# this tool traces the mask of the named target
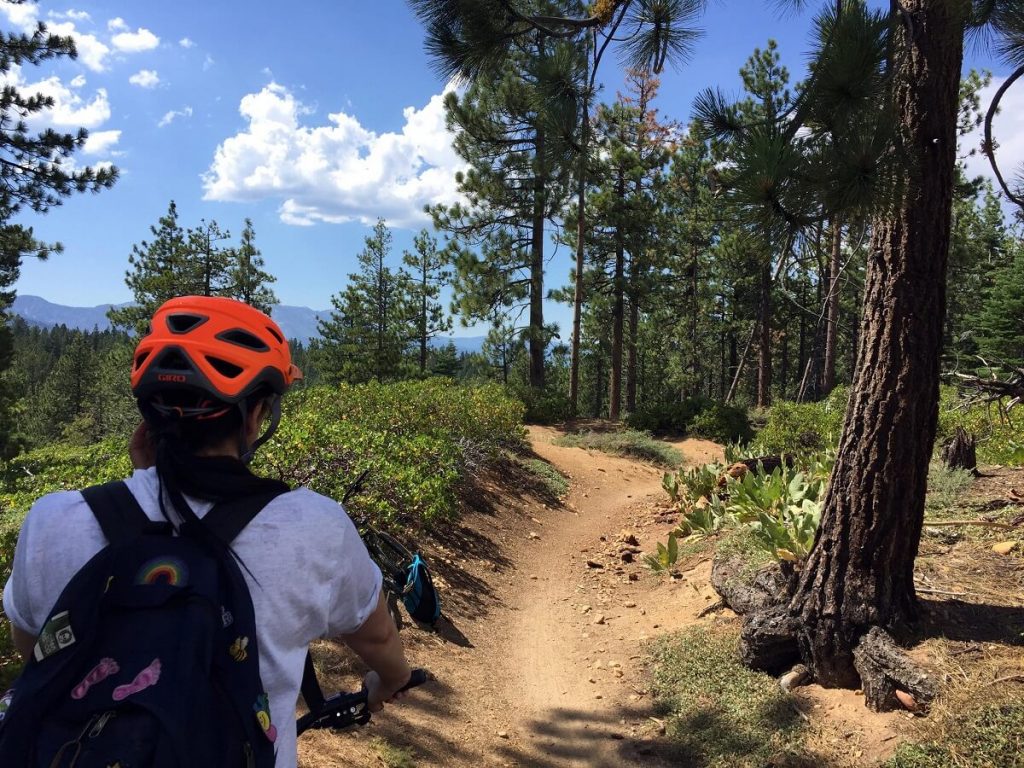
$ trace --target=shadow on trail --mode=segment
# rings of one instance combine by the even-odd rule
[[[740,728],[734,719],[711,706],[674,721],[673,729],[674,737],[660,735],[652,721],[653,712],[649,707],[623,706],[611,712],[597,713],[569,708],[553,708],[545,718],[529,721],[514,731],[515,741],[495,750],[506,762],[519,766],[534,766],[538,768],[559,768],[570,765],[592,768],[615,768],[625,766],[700,768],[765,752],[765,732]],[[834,763],[824,756],[810,753],[790,754],[781,749],[756,764],[771,768],[828,768]],[[802,728],[797,711],[791,705],[769,705],[758,717],[770,719],[779,729]],[[642,725],[633,734],[623,722]]]
[[[955,641],[1000,643],[1017,646],[1024,645],[1024,606],[1003,606],[966,602],[958,599],[940,600],[929,600],[921,599],[922,614],[919,631],[924,638],[936,637]]]

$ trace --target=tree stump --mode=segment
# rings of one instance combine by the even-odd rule
[[[963,427],[957,427],[953,437],[946,441],[941,450],[942,460],[948,469],[962,469],[977,474],[976,440],[974,436],[967,433]]]
[[[897,691],[912,694],[916,707],[912,711],[926,711],[937,693],[937,685],[934,679],[907,656],[886,631],[874,626],[861,640],[854,650],[854,665],[860,677],[866,704],[873,711],[889,711],[906,707],[897,696]]]

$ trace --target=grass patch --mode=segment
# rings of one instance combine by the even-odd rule
[[[371,746],[376,753],[382,764],[388,768],[415,768],[415,756],[411,750],[391,744],[385,739],[381,737],[375,737],[371,742]]]
[[[1000,706],[991,706],[960,713],[955,721],[944,723],[941,737],[921,743],[902,744],[892,759],[886,764],[886,768],[1021,768],[1024,764],[1024,703],[1008,703]]]
[[[569,479],[556,468],[542,459],[531,458],[529,459],[518,459],[520,465],[542,482],[549,493],[555,497],[560,498],[569,492]]]
[[[737,649],[738,636],[734,633],[692,628],[657,642],[653,650],[655,665],[655,693],[659,707],[667,716],[667,733],[678,751],[674,757],[680,765],[692,765],[704,768],[761,768],[800,754],[804,725],[788,695],[783,693],[772,677],[749,670],[741,664]]]
[[[761,542],[759,542],[748,527],[741,527],[727,531],[717,543],[715,549],[716,556],[722,558],[739,557],[745,565],[739,577],[752,579],[755,574],[762,568],[776,562]]]
[[[557,445],[597,450],[617,455],[635,458],[662,466],[673,468],[680,466],[683,461],[683,456],[678,450],[653,438],[649,433],[634,430],[625,430],[610,432],[599,432],[591,431],[565,435],[552,442]]]

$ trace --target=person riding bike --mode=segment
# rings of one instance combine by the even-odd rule
[[[371,712],[397,697],[412,673],[381,592],[382,578],[345,511],[337,502],[303,487],[290,490],[280,482],[255,476],[246,466],[253,454],[273,433],[279,424],[281,395],[303,375],[292,363],[288,344],[274,320],[244,303],[224,298],[188,296],[169,300],[157,310],[132,359],[131,386],[143,418],[129,445],[135,472],[124,482],[150,520],[179,526],[194,517],[202,518],[215,504],[262,493],[273,497],[229,545],[244,573],[255,615],[260,677],[270,700],[276,726],[276,767],[296,766],[295,712],[309,643],[317,638],[338,637],[372,669],[364,679]],[[28,659],[54,603],[74,575],[107,543],[99,524],[80,491],[52,493],[38,500],[27,515],[17,544],[12,573],[3,593],[3,608],[11,623],[16,648]]]

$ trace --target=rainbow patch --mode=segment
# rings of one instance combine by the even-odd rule
[[[187,580],[188,569],[183,562],[177,558],[161,557],[149,561],[142,566],[136,578],[136,584],[143,585],[153,585],[182,586]]]

